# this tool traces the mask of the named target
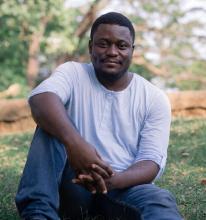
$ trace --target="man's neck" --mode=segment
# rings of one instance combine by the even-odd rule
[[[97,74],[96,75],[97,78],[100,83],[109,90],[114,91],[120,91],[125,89],[130,83],[133,77],[133,74],[129,72],[126,73],[120,78],[116,80],[112,80],[106,79]]]

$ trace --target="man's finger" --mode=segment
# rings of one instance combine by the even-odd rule
[[[104,178],[109,178],[110,176],[107,171],[102,168],[98,165],[96,164],[92,164],[92,170],[94,171]]]
[[[106,185],[104,180],[99,174],[94,171],[91,171],[92,177],[94,178],[96,187],[97,188],[99,192],[106,194],[107,192],[107,190]]]
[[[96,153],[99,159],[98,163],[95,164],[98,165],[105,171],[106,171],[109,176],[109,177],[114,175],[114,173],[112,169],[108,164],[104,162],[98,152],[96,150]]]
[[[109,176],[110,177],[114,175],[114,173],[112,169],[109,165],[104,162],[100,160],[99,159],[98,163],[94,163],[103,169]]]
[[[73,179],[72,180],[73,183],[80,185],[85,188],[92,193],[95,194],[97,190],[96,189],[94,186],[94,179],[90,176],[89,175],[85,175],[81,174],[80,176],[79,174],[80,177]]]
[[[78,179],[83,181],[90,182],[94,182],[94,180],[91,175],[87,174],[79,174],[78,177]]]

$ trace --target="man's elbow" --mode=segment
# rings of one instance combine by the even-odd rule
[[[36,95],[31,97],[30,97],[28,101],[30,108],[32,117],[38,126],[40,124],[41,114],[41,104],[39,104],[39,100],[38,95]]]

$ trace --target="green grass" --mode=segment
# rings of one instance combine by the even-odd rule
[[[202,119],[196,120],[177,120],[172,123],[170,142],[168,154],[168,161],[165,173],[161,179],[158,184],[170,190],[175,194],[177,201],[179,207],[181,212],[185,219],[192,220],[201,220],[206,219],[206,185],[202,185],[201,181],[206,178],[206,120]]]
[[[206,120],[200,119],[190,119],[186,120],[181,119],[173,121],[171,131],[170,144],[168,154],[168,160],[167,167],[163,176],[157,183],[159,185],[172,191],[176,198],[181,213],[186,220],[202,220],[206,219],[206,185],[202,185],[201,181],[206,178]],[[30,133],[18,134],[14,135],[0,136],[0,220],[15,220],[19,219],[14,202],[14,198],[19,180],[25,161],[32,135]]]
[[[0,220],[15,220],[19,219],[16,210],[14,202],[14,198],[19,180],[25,161],[28,150],[28,148],[31,138],[31,134],[23,134],[19,135],[0,136]]]

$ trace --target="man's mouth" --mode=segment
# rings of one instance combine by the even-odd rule
[[[103,59],[103,63],[110,64],[120,64],[122,63],[118,60],[105,59],[104,61]]]

